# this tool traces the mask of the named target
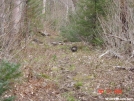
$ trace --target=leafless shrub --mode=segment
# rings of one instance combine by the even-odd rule
[[[100,17],[99,20],[101,24],[103,31],[102,36],[104,40],[105,44],[109,50],[113,51],[115,53],[120,54],[120,56],[129,57],[134,55],[133,53],[134,49],[134,17],[134,9],[132,4],[133,0],[117,0],[113,0],[111,3],[111,5],[108,13],[106,19]]]

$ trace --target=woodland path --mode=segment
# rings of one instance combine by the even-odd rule
[[[134,75],[133,73],[126,70],[115,70],[114,66],[129,66],[124,63],[124,61],[114,58],[109,57],[107,56],[100,59],[97,57],[104,52],[100,48],[96,49],[94,49],[91,47],[87,47],[84,43],[80,42],[66,42],[55,45],[51,44],[54,42],[59,43],[59,39],[61,42],[62,40],[58,35],[50,36],[43,37],[39,35],[35,38],[40,41],[38,42],[33,42],[33,41],[27,46],[26,51],[23,51],[17,56],[22,58],[19,60],[23,63],[23,67],[22,68],[23,72],[23,76],[19,82],[20,83],[14,84],[14,88],[11,92],[16,96],[16,101],[105,101],[106,96],[107,97],[116,97],[118,96],[123,97],[127,97],[132,98],[134,93]],[[107,93],[99,94],[98,91],[100,89],[104,90],[108,89],[112,89],[112,93]],[[78,51],[76,52],[71,52],[70,47],[74,45],[78,45]],[[123,93],[119,94],[118,95],[113,92],[116,88],[123,90]]]

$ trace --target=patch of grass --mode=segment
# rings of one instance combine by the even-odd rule
[[[57,57],[55,53],[52,57],[52,60],[55,61],[57,60]]]
[[[73,96],[69,96],[67,99],[67,101],[76,101],[76,100]]]
[[[12,97],[9,97],[3,100],[4,101],[14,101],[15,97],[14,96],[10,96]]]
[[[38,75],[44,78],[49,79],[50,79],[50,76],[46,74],[40,74]]]
[[[88,79],[92,79],[95,78],[95,74],[91,74],[93,75],[88,75],[87,77]]]
[[[96,69],[101,68],[101,62],[98,62],[95,66]]]
[[[44,59],[40,56],[37,56],[39,57],[35,57],[33,60],[36,62],[38,62]]]
[[[79,81],[77,82],[76,82],[74,86],[76,89],[80,89],[81,86],[83,86],[83,83]]]
[[[81,51],[86,51],[90,52],[90,50],[88,46],[84,46],[80,48],[83,50]]]
[[[60,86],[62,85],[59,83],[59,82],[61,78],[61,76],[59,75],[57,76],[52,78],[53,81]]]
[[[84,80],[85,76],[81,75],[83,74],[79,74],[75,76],[74,76],[73,80],[78,81],[80,81]]]
[[[57,71],[61,70],[57,67],[54,67],[50,70]]]
[[[114,82],[110,82],[110,86],[115,87],[116,87],[116,83]]]
[[[73,65],[70,65],[69,70],[71,71],[73,71],[77,68]]]
[[[61,49],[65,51],[70,51],[68,46],[67,45],[63,45],[58,48]]]
[[[78,100],[73,96],[72,92],[68,92],[70,93],[64,93],[63,95],[66,99],[68,101],[80,101]]]

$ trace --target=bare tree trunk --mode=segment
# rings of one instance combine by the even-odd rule
[[[45,15],[46,11],[46,0],[43,0],[43,5],[42,14]],[[43,33],[46,29],[45,28],[45,22],[43,17],[42,21],[43,27]]]
[[[71,0],[61,0],[59,1],[63,3],[65,8],[66,8],[66,18],[65,16],[66,20],[68,20],[68,17],[69,9],[72,8],[72,11],[75,11],[74,6],[74,2]]]
[[[72,11],[74,12],[76,8],[76,1],[75,0],[71,0],[72,2]]]
[[[0,5],[0,35],[4,34],[5,32],[4,33],[5,25],[5,0],[1,0]]]
[[[127,16],[127,1],[125,0],[120,0],[120,7],[121,11],[120,14],[120,18],[122,22],[122,32],[125,32],[126,33],[128,29],[128,25]]]
[[[46,0],[43,0],[43,8],[42,13],[45,14],[46,8]]]
[[[69,7],[69,0],[67,0],[66,5],[66,21],[68,19]]]
[[[20,22],[22,22],[21,19],[22,21],[23,9],[23,2],[25,1],[19,0],[13,0],[12,2],[13,10],[12,8],[11,20],[12,24],[11,22],[11,28],[10,26],[11,30],[9,34],[9,37],[7,45],[8,45],[9,51],[11,48],[11,47],[15,46],[15,48],[18,44],[20,33],[21,24],[24,25]]]
[[[78,1],[79,0],[72,0],[74,7],[76,7],[76,5]]]
[[[14,8],[12,12],[12,21],[13,23],[12,22],[13,26],[12,24],[13,27],[12,33],[13,32],[12,34],[18,34],[19,32],[20,27],[20,23],[22,15],[22,4],[21,0],[13,0],[13,3],[14,7],[12,8]]]

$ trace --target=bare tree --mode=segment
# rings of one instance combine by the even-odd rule
[[[0,45],[0,47],[2,51],[1,54],[3,54],[7,56],[9,56],[9,52],[10,54],[11,50],[16,49],[16,48],[18,44],[18,40],[20,39],[19,37],[22,33],[19,31],[25,30],[24,27],[24,15],[25,17],[24,10],[26,2],[26,0],[0,0],[0,42],[1,40]]]
[[[120,0],[120,7],[121,11],[120,14],[120,18],[122,22],[122,32],[127,32],[128,28],[127,14],[127,1],[125,0]]]
[[[46,8],[46,0],[43,0],[43,8],[42,13],[45,14]]]
[[[79,0],[72,0],[74,7],[76,7],[76,5],[78,1]]]
[[[12,32],[14,32],[11,34],[15,34],[19,33],[20,25],[20,23],[22,15],[22,4],[21,0],[13,0],[13,5],[12,18],[12,24],[13,28]]]
[[[11,21],[11,22],[10,26],[11,24],[10,29],[11,29],[9,35],[8,43],[7,44],[9,48],[10,51],[10,48],[17,45],[18,44],[18,40],[20,35],[20,30],[22,22],[22,17],[24,16],[23,13],[24,8],[23,10],[24,5],[23,7],[24,0],[12,0],[12,5],[11,18],[10,17]]]
[[[5,21],[5,15],[4,10],[5,12],[5,0],[1,0],[0,5],[0,9],[1,7],[0,12],[0,35],[4,34]]]
[[[71,11],[74,12],[75,10],[75,8],[77,0],[60,0],[61,3],[65,6],[66,10],[66,21],[68,18],[68,14],[71,7]]]
[[[105,41],[105,45],[106,43],[107,47],[112,53],[113,54],[119,57],[123,57],[124,56],[125,58],[132,57],[134,56],[134,31],[133,29],[134,25],[134,21],[133,16],[134,18],[134,12],[133,14],[134,8],[132,6],[133,0],[116,0],[118,1],[112,0],[110,10],[109,8],[109,13],[107,13],[107,20],[103,19],[100,20],[103,31],[104,32],[102,36],[104,37],[102,37]]]

